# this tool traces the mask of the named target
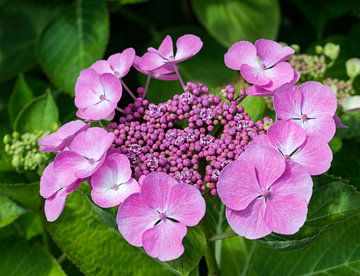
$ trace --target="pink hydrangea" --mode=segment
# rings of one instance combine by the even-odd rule
[[[86,130],[89,126],[89,125],[80,120],[76,120],[67,123],[62,126],[55,132],[46,136],[39,141],[38,144],[40,146],[40,150],[44,152],[51,152],[60,151],[66,148],[72,141],[75,135],[81,131]]]
[[[57,173],[54,169],[54,164],[52,161],[44,170],[40,180],[40,194],[45,200],[45,207],[44,205],[46,219],[51,222],[56,220],[59,217],[63,210],[67,196],[72,192],[81,184],[81,180],[76,180],[72,182],[68,183],[64,182],[61,174]]]
[[[255,41],[255,45],[247,41],[241,41],[232,45],[227,52],[224,59],[227,67],[234,70],[239,70],[243,78],[252,85],[246,92],[251,95],[267,96],[272,95],[277,88],[287,83],[295,83],[300,77],[299,73],[295,72],[289,63],[285,62],[290,56],[294,54],[294,50],[288,46],[283,47],[278,43],[274,41],[263,39]]]
[[[93,201],[100,207],[107,208],[117,206],[122,202],[130,195],[134,193],[138,193],[140,191],[138,182],[131,177],[132,173],[129,160],[125,155],[116,152],[108,155],[102,165],[94,174],[90,179],[90,183],[92,188],[91,195]]]
[[[187,227],[196,226],[205,214],[205,202],[200,192],[194,187],[187,184],[179,183],[173,178],[165,173],[157,172],[153,172],[145,177],[142,182],[140,193],[133,194],[124,201],[119,208],[117,219],[118,227],[120,232],[129,243],[135,246],[143,246],[147,254],[162,261],[167,261],[175,259],[181,256],[185,250],[182,241],[187,232]]]
[[[273,232],[280,234],[288,235],[296,233],[305,222],[307,215],[307,206],[312,193],[312,181],[310,176],[306,170],[301,166],[295,163],[287,163],[276,150],[268,147],[258,146],[248,148],[242,155],[240,159],[232,162],[224,168],[219,177],[218,188],[218,193],[222,201],[226,207],[226,218],[231,228],[239,235],[251,239],[255,239],[263,237]]]
[[[57,174],[61,175],[62,183],[68,184],[73,182],[78,179],[83,179],[89,177],[101,166],[105,159],[107,152],[110,148],[114,140],[114,134],[110,133],[103,129],[98,127],[94,127],[78,133],[70,145],[68,150],[61,152],[55,157],[54,164],[54,168]]]
[[[142,58],[137,56],[134,61],[134,68],[143,74],[155,79],[164,80],[178,80],[178,77],[174,69],[175,68],[168,68],[168,66],[167,66],[153,70],[145,70],[143,67],[142,62]]]
[[[103,120],[111,120],[114,116],[117,105],[122,95],[122,88],[120,80],[116,78],[113,74],[107,73],[99,75],[94,69],[86,69],[81,72],[79,77],[77,80],[75,88],[75,104],[78,109],[77,116],[83,119],[92,121]]]
[[[325,173],[330,167],[332,159],[332,152],[326,141],[318,137],[306,137],[306,133],[299,125],[292,121],[286,121],[282,120],[274,123],[268,130],[267,135],[263,134],[256,137],[255,138],[252,144],[255,145],[263,145],[271,147],[275,149],[288,161],[297,163],[306,168],[311,175],[317,175]]]
[[[172,39],[168,34],[164,39],[158,49],[152,48],[148,48],[148,52],[143,55],[141,59],[141,66],[143,70],[148,71],[152,71],[160,68],[164,68],[167,70],[174,70],[174,66],[178,63],[186,60],[192,57],[198,53],[202,47],[203,43],[200,38],[194,35],[188,34],[182,36],[177,39],[176,44],[177,49],[176,54],[174,54],[173,43]]]
[[[318,82],[306,82],[297,87],[290,85],[285,85],[276,91],[273,101],[277,119],[282,120],[292,120],[299,124],[306,132],[308,136],[321,138],[328,142],[333,138],[336,130],[336,125],[333,117],[335,114],[337,106],[336,96],[328,87]]]
[[[94,70],[99,74],[109,73],[120,79],[126,76],[128,73],[130,69],[133,64],[135,57],[135,50],[132,48],[128,48],[123,51],[124,52],[114,54],[110,56],[107,60],[100,60],[94,63],[90,68]]]

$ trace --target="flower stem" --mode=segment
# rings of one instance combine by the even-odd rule
[[[116,107],[116,110],[124,114],[125,114],[125,112],[122,108],[118,107]]]
[[[136,97],[125,83],[122,79],[121,82],[123,86],[130,96],[135,100],[138,99]]]
[[[175,72],[178,77],[180,83],[184,91],[185,91],[185,86],[184,81],[183,81],[178,68],[176,64],[174,64],[174,68]]]
[[[148,76],[146,82],[143,95],[142,94],[142,98],[145,98],[147,92],[150,84],[151,78],[152,77]]]
[[[218,269],[216,259],[214,253],[213,246],[208,240],[207,245],[207,247],[205,251],[205,261],[207,265],[208,271],[208,275],[210,276],[214,276],[218,275]]]
[[[232,231],[228,231],[230,232],[226,232],[212,235],[209,239],[209,241],[223,240],[224,239],[234,237],[236,236],[236,233]]]

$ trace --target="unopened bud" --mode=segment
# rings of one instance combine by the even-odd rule
[[[340,46],[336,44],[332,43],[327,43],[324,47],[324,52],[325,56],[326,56],[332,60],[334,60],[338,57],[340,50]]]
[[[358,58],[352,58],[348,60],[347,59],[346,65],[346,69],[347,75],[348,75],[350,79],[354,79],[356,76],[360,74],[360,59]]]

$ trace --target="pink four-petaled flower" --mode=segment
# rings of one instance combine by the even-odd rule
[[[255,239],[263,237],[273,232],[287,235],[296,233],[305,222],[307,214],[307,205],[310,199],[312,192],[312,181],[308,172],[301,166],[295,163],[285,162],[284,158],[274,149],[258,145],[247,149],[241,156],[239,160],[236,160],[224,168],[220,175],[218,185],[218,192],[221,199],[226,207],[226,216],[229,224],[234,231],[239,235],[251,239]]]
[[[280,154],[289,162],[294,162],[299,164],[306,168],[311,175],[318,175],[326,172],[330,167],[332,159],[332,152],[326,141],[319,137],[306,137],[306,133],[299,125],[292,121],[281,120],[274,123],[268,130],[267,135],[263,134],[256,137],[255,138],[252,144],[255,145],[262,145],[271,147],[277,149]]]
[[[147,254],[162,261],[167,261],[175,259],[181,256],[184,251],[182,241],[187,232],[187,227],[196,226],[205,214],[205,202],[200,192],[194,187],[187,184],[179,183],[173,178],[165,173],[157,172],[153,172],[145,177],[142,182],[140,193],[136,193],[131,195],[120,205],[117,217],[118,228],[123,237],[131,244],[135,246],[143,246]]]
[[[125,155],[115,152],[109,154],[102,165],[91,177],[90,182],[92,189],[91,196],[93,201],[100,207],[107,208],[117,206],[127,198],[131,194],[140,192],[139,185],[136,180],[131,177],[132,173],[129,160]]]
[[[284,61],[294,54],[294,50],[288,46],[283,47],[278,43],[274,41],[263,39],[255,41],[255,45],[247,41],[240,41],[231,46],[225,56],[225,65],[231,69],[240,71],[243,78],[249,83],[254,85],[247,89],[247,94],[253,95],[264,96],[272,95],[277,88],[286,83],[295,83],[299,78],[299,74],[295,72],[290,64]]]
[[[285,85],[278,89],[274,95],[273,101],[277,119],[282,120],[292,120],[299,124],[306,132],[308,136],[321,138],[328,142],[333,138],[336,130],[336,126],[334,118],[337,106],[336,96],[328,87],[318,82],[314,82],[306,82],[297,87],[293,85]]]

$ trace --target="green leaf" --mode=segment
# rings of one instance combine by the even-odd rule
[[[52,276],[56,276],[65,275],[65,274],[61,267],[51,255],[41,246],[37,244],[31,245],[31,246],[24,241],[18,239],[16,240],[9,239],[1,241],[0,254],[1,263],[0,270],[0,275],[23,275]]]
[[[266,103],[264,98],[262,97],[247,96],[241,103],[240,105],[244,107],[246,113],[248,113],[248,114],[253,121],[257,121],[257,120],[261,119],[266,107]]]
[[[325,175],[323,176],[314,178],[314,192],[310,202],[307,220],[305,224],[297,234],[290,236],[283,236],[275,234],[270,235],[262,239],[261,242],[270,247],[275,248],[287,249],[303,247],[304,246],[320,237],[331,225],[338,223],[349,217],[360,213],[360,194],[354,187],[349,185],[341,179]]]
[[[337,129],[337,136],[348,139],[357,138],[360,136],[360,115],[359,111],[354,113],[346,113],[341,116],[342,123],[348,126],[348,128]]]
[[[107,10],[104,1],[100,0],[76,0],[73,4],[66,8],[61,13],[46,30],[42,36],[39,43],[39,56],[40,64],[45,72],[55,85],[68,93],[73,94],[75,82],[81,70],[89,66],[94,62],[102,57],[108,40],[109,32],[109,23]]]
[[[57,5],[53,3],[49,4],[48,1],[31,1],[27,0],[19,1],[15,0],[13,1],[8,1],[0,10],[0,81],[15,76],[21,72],[31,68],[37,63],[35,53],[36,43],[45,27],[52,18],[57,14],[60,5]]]
[[[74,192],[69,196],[63,213],[57,221],[53,223],[49,223],[47,227],[53,239],[71,261],[86,275],[167,275],[170,273],[163,267],[135,247],[129,245],[121,236],[117,229],[109,226],[102,218],[99,208],[96,212],[87,197],[79,192]]]
[[[186,33],[189,33],[197,35],[203,40],[204,46],[198,54],[189,60],[179,64],[180,66],[180,73],[184,81],[202,82],[209,87],[214,87],[223,85],[234,81],[238,75],[238,72],[230,70],[224,65],[224,54],[227,50],[220,45],[200,28],[192,26],[179,26],[181,27],[171,28],[166,30],[159,35],[158,38],[148,44],[157,47],[166,34],[170,34],[175,42],[178,37]],[[176,94],[182,93],[182,89],[180,83],[177,81],[169,81],[151,80],[151,81],[147,97],[150,101],[159,103],[165,101]],[[143,78],[141,83],[145,83],[145,78]]]
[[[40,130],[47,131],[52,130],[58,122],[58,110],[55,102],[52,96],[50,91],[48,90],[45,94],[35,99],[23,108],[16,118],[13,129],[21,133],[32,132],[36,130]]]
[[[221,275],[243,275],[241,274],[246,264],[246,260],[252,257],[252,254],[255,248],[247,248],[247,246],[244,239],[240,237],[236,237],[222,240],[221,255],[221,262],[219,263],[221,268]],[[255,245],[255,243],[252,244]]]
[[[237,41],[244,40],[254,41],[257,39],[262,38],[275,39],[277,36],[280,20],[280,12],[279,5],[277,0],[260,0],[256,1],[248,0],[233,0],[229,1],[225,0],[192,0],[193,8],[197,17],[202,24],[215,39],[224,46],[228,47]]]
[[[275,250],[261,246],[260,244],[255,242],[255,249],[248,260],[244,265],[243,275],[286,275],[290,276],[295,275],[358,275],[360,270],[360,241],[359,237],[360,221],[360,216],[355,216],[340,224],[338,224],[332,228],[315,242],[307,247],[296,250]],[[248,256],[250,255],[248,250]]]
[[[7,197],[3,195],[0,194],[0,228],[5,226],[11,223],[18,218],[18,217],[26,212],[23,208],[19,206],[13,201]]]
[[[174,270],[182,275],[186,275],[190,273],[199,263],[204,254],[207,244],[205,235],[200,226],[192,228],[188,228],[187,236],[185,237],[184,242],[185,251],[183,255],[179,258],[173,261],[165,263],[170,266]]]
[[[4,194],[8,197],[22,205],[31,209],[38,209],[41,203],[41,199],[39,193],[39,183],[1,183],[0,181],[0,192]]]
[[[33,93],[26,81],[23,74],[20,74],[17,79],[15,86],[10,98],[8,107],[9,115],[11,121],[14,122],[16,117],[21,110],[26,105],[34,98]]]

